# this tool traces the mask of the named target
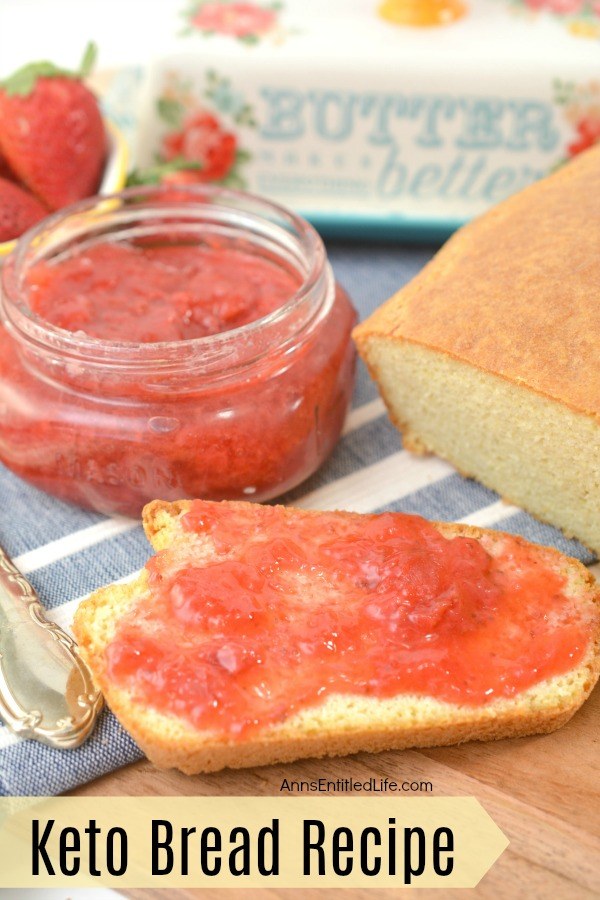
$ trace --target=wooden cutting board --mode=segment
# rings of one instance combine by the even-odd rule
[[[305,760],[296,763],[188,777],[173,771],[159,771],[146,761],[120,769],[72,792],[74,796],[138,795],[163,796],[278,795],[282,780],[351,777],[364,780],[370,777],[433,782],[433,796],[475,796],[511,841],[508,848],[470,896],[492,900],[523,898],[530,900],[575,900],[600,896],[600,746],[598,724],[600,720],[600,683],[586,704],[563,729],[548,735],[417,751],[394,751],[378,754],[359,754],[345,759]],[[215,889],[150,890],[129,891],[126,895],[143,900],[169,900],[174,896],[223,900],[223,893]],[[322,890],[252,890],[253,900],[300,897],[310,900],[323,900]],[[377,900],[399,896],[396,890],[348,890],[338,891],[343,900]],[[418,896],[435,900],[464,891],[420,890]],[[235,900],[249,891],[228,890],[225,900]]]

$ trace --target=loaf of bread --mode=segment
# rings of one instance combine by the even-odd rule
[[[600,598],[593,578],[580,563],[517,537],[460,525],[436,524],[401,514],[326,513],[245,503],[196,501],[155,502],[144,509],[144,527],[156,553],[135,582],[104,587],[85,601],[77,611],[74,628],[80,648],[111,708],[145,753],[158,767],[176,767],[189,774],[362,751],[431,746],[549,732],[565,723],[587,697],[599,675]]]
[[[418,276],[355,330],[356,345],[380,390],[392,419],[401,432],[405,448],[417,453],[433,452],[450,461],[463,474],[474,478],[599,554],[600,542],[600,144],[541,181],[509,199],[457,232]]]

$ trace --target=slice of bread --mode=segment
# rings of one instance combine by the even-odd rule
[[[74,628],[80,649],[111,709],[154,764],[160,767],[176,767],[189,774],[295,760],[299,758],[429,746],[549,732],[564,724],[587,698],[600,674],[600,595],[594,580],[582,564],[548,548],[531,545],[519,537],[456,524],[434,524],[433,528],[445,538],[473,537],[494,560],[507,570],[514,565],[521,547],[539,570],[563,576],[569,621],[577,619],[584,623],[586,642],[582,657],[568,670],[535,684],[512,696],[481,704],[445,702],[427,695],[403,694],[383,698],[337,693],[242,735],[196,728],[188,718],[160,709],[111,677],[106,654],[122,622],[136,614],[135,627],[152,629],[159,642],[168,622],[148,622],[147,613],[156,580],[167,579],[191,564],[197,569],[210,566],[219,560],[236,558],[236,545],[225,551],[217,546],[210,531],[200,532],[183,527],[186,514],[210,516],[216,508],[228,525],[230,534],[238,534],[240,544],[262,541],[266,509],[282,528],[301,522],[317,533],[325,521],[364,528],[383,517],[342,512],[326,513],[230,502],[184,501],[173,503],[155,501],[144,509],[144,528],[157,554],[151,562],[152,576],[147,569],[132,583],[104,587],[84,602],[76,613]],[[293,572],[289,588],[305,604],[317,604],[300,570]],[[424,520],[399,514],[388,514],[408,521],[409,528]],[[411,588],[408,582],[398,582],[398,591]]]
[[[600,554],[600,276],[600,144],[545,179],[525,189],[456,233],[415,279],[354,330],[354,338],[408,450],[419,453],[434,452],[501,495]]]

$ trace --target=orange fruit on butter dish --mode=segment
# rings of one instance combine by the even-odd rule
[[[417,27],[434,27],[449,24],[465,16],[467,12],[467,6],[460,0],[384,0],[378,11],[380,16],[387,21],[397,25],[403,25]]]

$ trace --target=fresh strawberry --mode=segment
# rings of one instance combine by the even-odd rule
[[[95,47],[90,45],[78,72],[67,72],[47,62],[34,63],[24,67],[0,84],[0,150],[19,179],[50,209],[57,209],[95,193],[100,181],[106,154],[106,134],[96,98],[81,80],[88,74],[95,58]]]
[[[0,177],[0,242],[11,240],[19,236],[30,227],[47,215],[47,211],[33,195],[13,182]]]
[[[16,180],[15,176],[10,167],[7,161],[0,152],[0,178],[8,179],[12,181]]]

